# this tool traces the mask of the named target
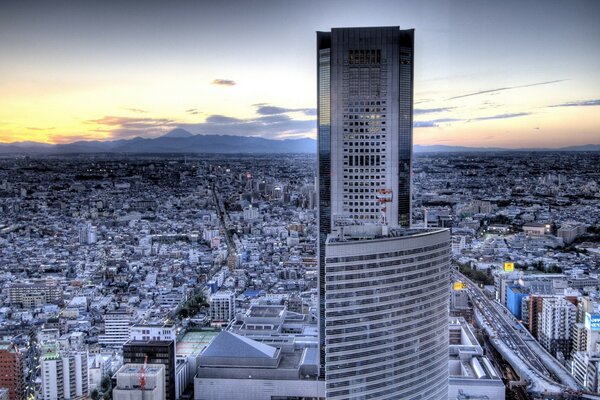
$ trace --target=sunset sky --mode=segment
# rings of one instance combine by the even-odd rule
[[[415,29],[415,144],[521,147],[557,147],[600,142],[600,0],[492,1],[382,1],[180,1],[0,1],[0,142],[29,141],[64,143],[79,140],[112,140],[138,136],[157,137],[179,126],[197,134],[257,135],[270,138],[315,137],[316,78],[315,31],[348,26],[397,26]]]

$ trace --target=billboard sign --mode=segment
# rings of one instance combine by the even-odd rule
[[[512,262],[504,262],[504,271],[507,272],[513,272],[514,270],[514,263]]]
[[[453,290],[458,291],[466,289],[467,287],[466,283],[459,281],[457,281],[453,283]]]
[[[586,328],[592,331],[600,331],[600,314],[594,314],[586,313],[585,316],[585,322],[584,324]]]

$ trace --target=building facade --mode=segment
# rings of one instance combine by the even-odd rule
[[[129,339],[131,324],[131,313],[127,311],[122,311],[119,310],[106,313],[104,320],[104,334],[99,336],[99,344],[109,347],[120,347]]]
[[[177,399],[176,392],[175,361],[175,340],[129,340],[123,346],[123,362],[126,364],[143,364],[147,361],[147,365],[152,365],[159,364],[165,366],[165,400],[173,400]]]
[[[383,226],[348,226],[338,235],[330,235],[326,245],[325,366],[326,396],[328,400],[345,399],[448,399],[448,335],[449,267],[451,247],[450,233],[446,230],[392,230],[386,234]]]
[[[319,317],[320,375],[326,382],[327,399],[382,399],[415,398],[440,399],[448,397],[448,279],[451,244],[450,233],[444,230],[410,230],[411,220],[411,197],[414,31],[390,27],[342,28],[317,33],[318,151],[318,209]]]
[[[161,365],[125,364],[119,369],[115,375],[116,379],[116,386],[113,390],[113,400],[135,400],[139,399],[150,400],[166,400],[165,379],[165,367]],[[140,377],[143,373],[145,380],[145,386],[143,394],[140,385]]]
[[[319,270],[320,360],[323,373],[325,358],[325,242],[334,225],[353,221],[386,223],[391,227],[409,227],[411,216],[411,193],[410,188],[412,148],[413,62],[414,30],[401,30],[397,27],[378,27],[374,28],[345,28],[333,29],[329,32],[317,32],[318,154],[318,213],[319,235],[318,246]]]
[[[88,352],[81,350],[61,350],[57,343],[45,345],[42,351],[41,364],[42,386],[42,393],[44,400],[52,400],[86,398],[89,393],[88,368]]]
[[[235,292],[226,291],[224,292],[218,292],[212,295],[210,301],[210,309],[209,309],[211,320],[214,322],[229,322],[234,318],[235,314]]]
[[[24,396],[24,366],[23,355],[14,344],[1,342],[0,345],[0,388],[5,388],[8,390],[7,397],[10,400],[21,400]]]
[[[571,303],[563,298],[549,297],[544,298],[539,326],[539,341],[545,349],[555,357],[560,353],[566,358],[570,357],[571,351],[571,329],[575,322],[576,314],[576,307]]]
[[[410,184],[412,148],[413,60],[414,30],[401,30],[397,27],[378,27],[374,28],[345,28],[317,33],[318,61],[318,79],[319,175],[322,200],[326,201],[332,221],[350,219],[371,222],[385,222],[391,227],[410,226],[411,201]]]

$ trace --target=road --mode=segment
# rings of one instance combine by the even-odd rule
[[[466,283],[469,295],[474,305],[492,333],[492,339],[500,341],[515,356],[519,364],[526,367],[529,375],[537,381],[539,387],[548,386],[554,388],[561,388],[565,392],[580,392],[582,388],[569,374],[553,365],[550,366],[554,372],[550,371],[540,355],[530,348],[525,339],[531,339],[522,325],[515,320],[505,307],[498,303],[487,298],[477,285],[458,271],[452,271],[453,279]],[[514,360],[508,360],[512,364]]]
[[[222,200],[214,184],[214,182],[211,186],[211,191],[212,191],[215,204],[216,211],[222,228],[224,232],[227,243],[228,259],[233,256],[237,256],[237,252],[236,239],[231,233],[229,229],[231,223],[228,215],[226,211]]]

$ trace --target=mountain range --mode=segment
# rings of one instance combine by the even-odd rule
[[[130,154],[153,153],[209,153],[213,154],[272,153],[278,154],[291,153],[316,153],[316,140],[310,138],[277,140],[254,137],[222,135],[195,135],[183,129],[178,128],[160,137],[154,138],[143,138],[139,137],[110,141],[79,141],[63,144],[51,144],[27,141],[8,143],[0,143],[0,154],[51,154],[98,153],[126,153]],[[532,151],[600,151],[600,144],[588,144],[588,145],[564,147],[556,149],[544,148],[524,148],[514,149],[494,147],[476,147],[433,145],[414,145],[413,150],[417,153],[468,152]]]

